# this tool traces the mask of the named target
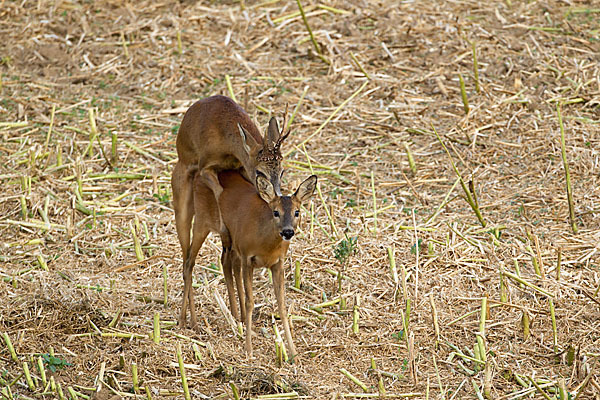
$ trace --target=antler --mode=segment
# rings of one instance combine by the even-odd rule
[[[274,146],[274,151],[279,151],[280,147],[284,140],[288,137],[290,133],[290,129],[286,129],[287,120],[288,108],[288,103],[286,103],[286,107],[281,131],[278,139]]]

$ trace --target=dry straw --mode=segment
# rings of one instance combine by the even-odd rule
[[[137,2],[133,8],[122,2],[57,2],[44,0],[3,3],[0,21],[4,47],[0,59],[0,237],[0,398],[185,398],[185,381],[190,398],[232,398],[236,386],[239,398],[546,398],[591,398],[597,391],[597,353],[591,332],[600,331],[598,315],[599,215],[598,32],[596,7],[557,1],[518,3],[420,1],[417,8],[406,2],[239,2]],[[245,358],[239,323],[228,318],[223,274],[218,269],[221,246],[218,235],[210,235],[198,256],[193,280],[199,329],[177,327],[182,291],[182,259],[173,219],[171,173],[177,159],[175,141],[184,111],[196,100],[215,93],[236,97],[263,133],[270,112],[278,117],[289,103],[293,108],[287,127],[294,131],[283,145],[286,193],[311,172],[319,176],[319,194],[301,212],[304,219],[284,261],[298,362],[286,363],[271,318],[274,302],[268,274],[256,271],[255,358]],[[356,237],[356,248],[342,268],[334,253],[339,243]],[[365,386],[366,390],[339,371],[343,368]]]

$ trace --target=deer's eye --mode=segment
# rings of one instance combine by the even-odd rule
[[[299,210],[296,210],[294,214],[296,218],[299,217]]]
[[[266,176],[262,171],[256,170],[256,174],[257,178],[259,176],[265,177],[266,179]]]
[[[277,218],[281,215],[280,214],[279,211],[275,210],[274,212],[273,210],[273,216]]]

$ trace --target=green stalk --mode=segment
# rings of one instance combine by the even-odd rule
[[[135,228],[134,228],[132,224],[130,227],[134,243],[134,246],[137,260],[140,261],[144,260],[144,256],[138,236],[137,236]]]
[[[151,393],[150,387],[146,384],[145,383],[144,388],[147,400],[151,400],[153,399]]]
[[[522,313],[522,317],[521,322],[523,329],[523,340],[527,340],[530,335],[530,321],[529,316],[527,310],[523,310]]]
[[[56,167],[59,167],[63,165],[62,154],[62,148],[59,143],[58,145],[57,143],[56,150],[56,159],[57,159],[56,163]]]
[[[353,52],[350,52],[351,57],[361,71],[368,80],[371,80],[371,78],[367,72],[363,67],[355,56]]]
[[[297,104],[292,113],[289,120],[284,128],[284,129],[288,129],[291,125],[303,101],[308,91],[309,87],[307,84],[304,89]]]
[[[479,333],[476,337],[479,348],[480,361],[486,362],[486,350],[484,341],[485,333],[485,327],[487,316],[487,296],[482,297],[482,298],[479,329]]]
[[[568,400],[568,397],[566,389],[565,380],[566,379],[562,378],[560,379],[559,380],[559,399],[562,400]]]
[[[227,88],[230,96],[236,103],[238,102],[233,90],[233,89],[230,76],[227,74],[226,73],[225,77]]]
[[[459,73],[459,80],[460,84],[461,94],[464,110],[467,115],[469,114],[469,104],[465,86],[465,83],[463,77]]]
[[[437,364],[435,355],[433,355],[432,358],[437,380],[438,382],[438,387],[439,387],[442,399],[443,400],[445,400],[445,396],[444,387],[442,383],[441,378]]]
[[[407,156],[410,168],[413,174],[417,174],[417,170],[415,162],[411,151],[408,145],[408,143],[404,142],[403,145],[406,151]]]
[[[51,113],[51,117],[49,126],[48,130],[44,147],[44,152],[45,152],[49,144],[50,139],[54,123],[56,106],[57,105],[53,104]]]
[[[578,233],[578,229],[575,218],[573,197],[570,177],[569,166],[566,153],[565,135],[564,126],[561,113],[561,108],[560,103],[557,103],[557,112],[560,129],[561,137],[561,155],[565,172],[567,195],[569,210],[569,217],[573,233],[576,234]]]
[[[555,310],[554,304],[552,298],[547,299],[549,300],[550,313],[552,324],[553,338],[553,342],[554,352],[557,353],[558,349],[558,339],[557,328]]]
[[[309,308],[318,312],[322,312],[322,309],[326,307],[330,307],[335,305],[339,303],[340,302],[340,298],[338,296],[338,298],[328,301],[323,302],[309,307]]]
[[[121,311],[122,310],[118,309],[110,323],[108,325],[109,328],[115,327],[121,316]],[[111,290],[113,289],[112,287]]]
[[[176,349],[178,364],[180,372],[184,395],[185,400],[191,400],[191,396],[190,393],[186,376],[184,364],[181,351],[181,345],[177,343],[177,351]]]
[[[104,360],[100,365],[100,369],[98,374],[96,377],[95,381],[97,385],[96,390],[97,393],[101,390],[104,379],[104,376],[106,367],[106,363]]]
[[[533,250],[530,245],[527,245],[526,248],[527,251],[531,253],[531,260],[534,267],[535,272],[539,277],[543,277],[542,276],[538,260]]]
[[[502,272],[507,276],[522,284],[531,288],[542,294],[543,294],[551,298],[554,297],[551,293],[534,285],[518,276],[507,271]]]
[[[508,292],[506,284],[504,277],[504,273],[503,272],[502,267],[500,267],[500,301],[505,304],[508,300]]]
[[[476,46],[476,44],[473,40],[472,44],[473,64],[474,70],[475,84],[476,92],[480,94],[480,84],[479,79],[478,64]]]
[[[69,388],[67,388],[72,400],[78,400],[79,398],[79,397],[76,391],[70,386],[67,387]]]
[[[368,388],[364,383],[354,376],[344,368],[340,368],[340,372],[357,385],[360,386],[363,391],[363,392],[367,393],[368,392]]]
[[[395,250],[395,246],[393,243],[392,246],[387,248],[389,263],[393,281],[395,285],[398,285],[398,275],[396,266],[395,255],[394,256]]]
[[[234,400],[240,400],[240,398],[239,391],[237,387],[233,381],[230,382],[230,387],[231,387]]]
[[[21,213],[21,217],[24,219],[22,220],[27,220],[28,216],[28,209],[26,199],[24,195],[21,195],[20,197]]]
[[[197,344],[195,343],[193,343],[192,346],[194,353],[194,355],[197,361],[202,361],[203,358],[199,348]]]
[[[476,396],[478,400],[483,400],[483,395],[482,397],[481,391],[478,385],[474,379],[472,378],[471,377],[471,382],[473,387],[475,391]]]
[[[65,397],[60,382],[58,382],[57,385],[57,391],[59,399],[60,400],[65,400]]]
[[[177,32],[177,52],[180,56],[182,54],[183,50],[181,35],[181,31],[179,29]]]
[[[279,352],[278,359],[279,361],[280,359],[280,364],[281,366],[284,361],[288,363],[289,359],[289,358],[282,338],[280,332],[274,319],[273,320],[273,329],[275,334],[276,352]],[[276,349],[278,348],[279,350]]]
[[[10,339],[10,338],[6,332],[5,331],[2,335],[10,354],[12,359],[14,362],[18,362],[18,358],[16,352]]]
[[[300,0],[296,0],[297,4],[303,20],[305,26],[309,34],[312,43],[314,47],[318,57],[322,59],[326,64],[330,65],[331,63],[322,53],[321,49],[315,38],[311,28],[309,24],[305,13]]]
[[[93,155],[93,142],[98,134],[96,122],[94,114],[94,109],[89,107],[88,111],[89,115],[90,129],[89,143],[88,147],[89,151],[88,156],[91,158]]]
[[[160,343],[160,314],[159,312],[155,312],[153,320],[153,341],[156,345]]]
[[[124,34],[125,33],[121,32],[121,40],[124,54],[126,58],[129,58],[128,47],[127,48],[127,43],[125,39]]]
[[[76,162],[74,167],[75,171],[75,176],[77,185],[76,189],[75,194],[77,198],[77,203],[83,206],[82,185],[82,170],[81,172],[82,166],[81,168],[79,157]]]
[[[540,386],[533,378],[528,376],[529,377],[527,377],[534,386],[539,393],[547,400],[553,400]]]
[[[36,387],[32,378],[29,369],[28,364],[27,362],[23,362],[23,369],[26,381],[28,386],[31,391],[33,391],[37,388]]]
[[[516,275],[519,278],[521,278],[520,268],[518,260],[515,257],[514,262],[514,264]],[[522,283],[520,283],[520,287],[523,288],[524,288],[524,284]]]
[[[479,221],[484,228],[486,223],[482,216],[481,212],[465,182],[464,181],[449,152],[438,133],[432,124],[433,131],[450,159],[451,164],[455,172],[459,179],[464,192],[467,198],[467,201],[475,213]]]
[[[139,388],[138,371],[136,362],[131,364],[131,369],[133,385],[134,393],[137,395],[139,392]]]
[[[111,163],[114,165],[118,159],[117,148],[117,133],[115,132],[111,132]]]
[[[46,377],[46,370],[44,367],[44,359],[43,361],[41,356],[39,356],[37,361],[38,363],[38,369],[40,372],[40,376],[42,379],[42,383],[45,388],[47,384],[48,386],[48,380]]]

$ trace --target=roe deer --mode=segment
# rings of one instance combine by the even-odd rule
[[[236,171],[225,171],[218,174],[220,184],[223,189],[218,202],[218,206],[211,190],[200,176],[195,176],[193,193],[195,214],[204,216],[194,220],[193,236],[188,258],[184,264],[184,298],[188,296],[192,319],[195,320],[195,311],[193,307],[192,271],[197,254],[209,232],[217,232],[221,234],[224,248],[222,259],[223,270],[232,314],[237,319],[245,322],[246,328],[245,346],[248,356],[252,355],[251,333],[252,329],[252,314],[254,303],[252,284],[254,267],[267,267],[271,269],[276,300],[291,358],[297,354],[292,339],[284,296],[283,262],[300,217],[300,205],[313,195],[318,178],[314,175],[303,181],[292,196],[281,196],[276,193],[272,183],[262,175],[256,176],[256,188]],[[241,320],[237,309],[233,279],[234,274],[240,303]],[[226,229],[223,231],[219,226],[219,209]],[[185,301],[182,307],[180,320],[185,320]]]
[[[173,169],[171,182],[173,195],[173,204],[177,234],[181,247],[184,261],[189,258],[190,242],[190,231],[193,214],[192,181],[196,175],[201,175],[217,200],[222,190],[217,177],[219,171],[230,169],[240,169],[249,181],[254,183],[257,176],[263,176],[271,182],[276,193],[280,195],[280,179],[282,174],[280,145],[290,133],[280,132],[275,118],[271,118],[264,140],[255,125],[245,111],[230,98],[223,96],[212,96],[199,101],[192,105],[185,114],[179,129],[176,142],[178,161]],[[188,300],[184,297],[183,301],[184,309]],[[179,321],[182,327],[185,322],[185,318]],[[192,327],[196,326],[196,321],[192,319]],[[196,218],[205,218],[202,214]]]

